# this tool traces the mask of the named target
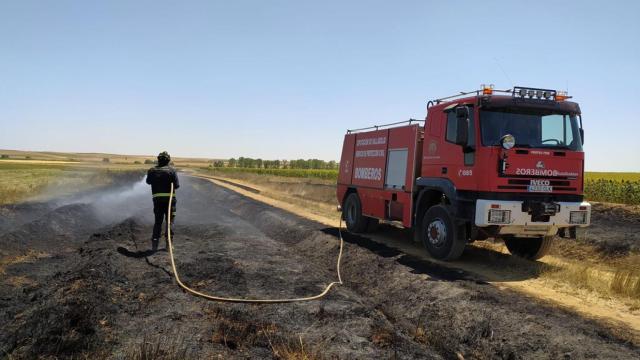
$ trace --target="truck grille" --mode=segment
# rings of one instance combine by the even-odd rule
[[[529,185],[531,181],[530,180],[520,179],[509,179],[507,184],[516,185]],[[551,186],[570,186],[570,181],[564,180],[549,180]]]
[[[522,190],[527,191],[532,179],[511,178],[506,182],[510,185],[497,185],[498,189],[509,190]],[[567,180],[553,179],[546,178],[545,180],[549,180],[549,185],[552,186],[554,191],[576,191],[578,188],[572,186],[571,182]],[[534,178],[541,178],[539,177],[531,177]]]
[[[524,186],[504,185],[500,185],[496,187],[499,189],[510,190],[528,190],[528,186]],[[574,187],[556,187],[558,186],[554,187],[553,188],[554,191],[575,191],[578,189]]]

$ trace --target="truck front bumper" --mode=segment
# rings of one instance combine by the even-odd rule
[[[591,218],[591,205],[587,202],[558,202],[544,204],[553,209],[547,216],[536,216],[535,211],[521,201],[504,201],[480,199],[476,201],[475,225],[479,227],[498,226],[499,234],[525,236],[555,235],[560,228],[579,227],[589,226]]]

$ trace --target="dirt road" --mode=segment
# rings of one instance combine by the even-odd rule
[[[150,197],[146,188],[140,184],[56,203],[32,204],[1,208],[6,220],[0,223],[0,342],[0,356],[20,358],[80,356],[126,358],[145,353],[159,357],[288,358],[305,354],[321,358],[577,358],[639,358],[640,348],[624,335],[629,329],[610,327],[506,289],[498,288],[467,273],[426,262],[364,237],[347,235],[343,267],[344,285],[336,288],[323,300],[298,304],[256,305],[214,303],[186,294],[173,283],[167,252],[148,253],[151,224]],[[224,296],[243,296],[255,298],[296,297],[319,293],[327,283],[335,280],[335,259],[338,249],[337,230],[256,201],[201,179],[185,178],[178,194],[175,245],[176,258],[183,280],[194,288]]]

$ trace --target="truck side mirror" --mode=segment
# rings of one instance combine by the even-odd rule
[[[469,118],[469,111],[468,107],[464,106],[459,106],[461,107],[456,108],[456,139],[455,143],[464,147],[468,145]]]
[[[582,128],[579,129],[581,140],[581,144],[584,145],[584,129]]]

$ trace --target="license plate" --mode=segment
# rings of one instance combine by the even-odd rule
[[[529,185],[528,187],[528,191],[531,192],[552,192],[552,186],[542,185]]]

